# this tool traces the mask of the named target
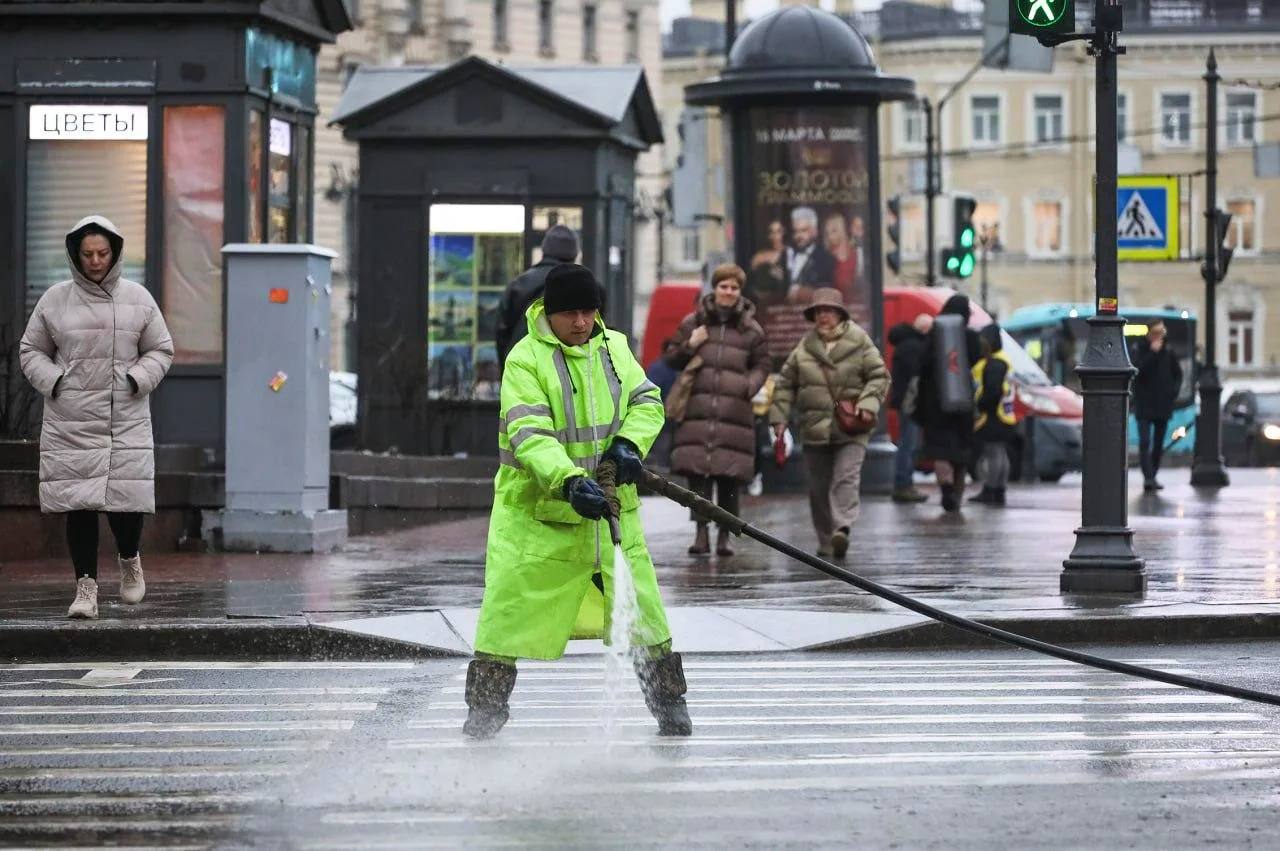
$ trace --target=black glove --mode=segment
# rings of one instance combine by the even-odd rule
[[[580,515],[588,519],[597,520],[607,515],[610,510],[604,492],[595,481],[583,475],[570,478],[564,483],[564,493],[572,508]]]
[[[616,481],[617,486],[636,483],[640,480],[642,472],[642,463],[637,447],[628,440],[621,438],[615,438],[602,458],[615,462],[617,472]]]

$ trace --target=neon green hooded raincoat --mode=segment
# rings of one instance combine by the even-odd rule
[[[626,438],[645,456],[663,426],[665,415],[658,388],[649,382],[622,334],[607,330],[599,319],[599,331],[582,346],[565,346],[554,336],[540,298],[526,312],[529,332],[508,354],[501,386],[499,433],[500,462],[487,544],[484,597],[474,644],[475,652],[497,656],[542,659],[559,659],[571,637],[608,637],[607,623],[612,604],[614,551],[606,522],[586,520],[575,512],[563,495],[563,483],[572,476],[591,473],[614,437]],[[650,646],[669,641],[670,633],[638,514],[639,499],[634,484],[620,487],[622,546],[631,565],[639,611],[632,638],[634,646]],[[603,596],[591,579],[597,571],[603,575]]]

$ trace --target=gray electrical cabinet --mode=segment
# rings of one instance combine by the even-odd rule
[[[331,261],[337,254],[323,247],[295,244],[231,244],[223,247],[227,283],[226,506],[215,523],[221,526],[222,547],[229,550],[312,552],[336,549],[347,540],[347,512],[329,510],[329,390]]]

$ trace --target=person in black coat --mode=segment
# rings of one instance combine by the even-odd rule
[[[972,501],[997,506],[1006,505],[1006,489],[1010,468],[1008,446],[1017,436],[1013,391],[1011,380],[1012,364],[1003,350],[1001,328],[993,321],[979,332],[984,357],[974,367],[976,406],[975,434],[983,459],[983,489]]]
[[[895,458],[895,474],[892,498],[895,502],[924,502],[927,497],[913,486],[913,478],[915,463],[915,453],[919,439],[919,427],[903,409],[903,403],[911,380],[920,374],[929,333],[933,324],[933,316],[921,313],[912,323],[899,323],[890,329],[888,339],[893,349],[891,365],[891,385],[889,406],[897,412],[899,436]]]
[[[975,415],[972,407],[960,412],[949,412],[942,409],[940,384],[943,377],[936,374],[937,349],[942,346],[939,336],[940,330],[935,323],[926,343],[920,375],[919,390],[915,419],[924,429],[924,441],[921,454],[932,460],[942,495],[942,507],[948,512],[959,511],[966,473],[973,461]],[[970,303],[966,296],[955,294],[946,301],[939,315],[953,315],[961,317],[967,325],[970,317]],[[965,327],[965,347],[969,365],[976,363],[981,356],[981,345],[977,332]],[[972,376],[967,374],[968,379],[972,384]]]
[[[513,280],[507,287],[501,302],[495,333],[495,340],[500,364],[505,365],[506,357],[513,346],[527,334],[526,310],[533,301],[543,295],[547,274],[553,268],[562,264],[575,262],[580,250],[578,239],[573,230],[564,225],[556,224],[547,230],[541,245],[542,257],[537,263]],[[602,285],[600,291],[600,301],[603,306],[605,293]]]
[[[1162,458],[1167,427],[1182,385],[1183,372],[1177,357],[1166,345],[1167,330],[1162,321],[1155,321],[1150,327],[1145,339],[1140,343],[1135,365],[1138,370],[1133,392],[1135,417],[1138,425],[1139,450],[1144,480],[1144,491],[1151,492],[1163,488],[1156,479]]]

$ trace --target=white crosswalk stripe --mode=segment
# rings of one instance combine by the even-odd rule
[[[84,841],[88,837],[100,845],[209,848],[225,844],[246,848],[254,843],[233,839],[251,826],[257,810],[279,801],[278,784],[290,782],[313,760],[330,752],[335,742],[375,713],[390,690],[379,679],[413,669],[413,663],[169,662],[52,663],[0,666],[0,847]],[[316,686],[314,676],[328,678]]]

